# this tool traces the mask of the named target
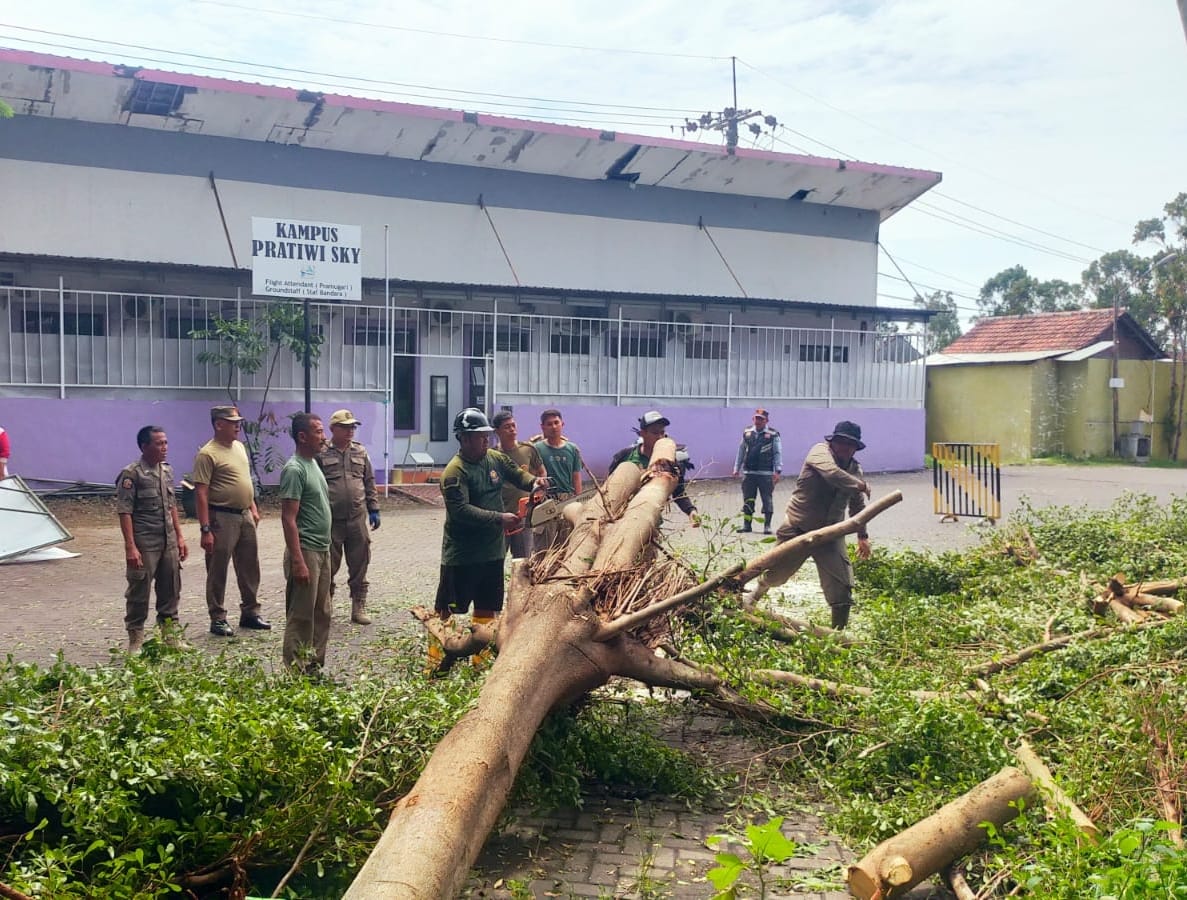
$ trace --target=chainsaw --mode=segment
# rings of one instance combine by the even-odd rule
[[[597,489],[590,489],[562,501],[538,492],[519,498],[516,514],[519,518],[519,524],[513,528],[505,530],[507,537],[517,534],[526,527],[533,528],[555,520],[563,515],[563,508],[574,502],[583,502],[597,493]]]
[[[561,503],[543,494],[532,494],[520,498],[517,507],[518,524],[505,530],[507,537],[520,533],[525,527],[533,528],[556,519],[561,515]]]

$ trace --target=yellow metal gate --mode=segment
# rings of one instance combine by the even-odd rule
[[[934,512],[942,516],[942,521],[955,520],[961,516],[986,518],[993,523],[1001,517],[1001,494],[1000,449],[998,444],[950,443],[934,443],[932,447]]]

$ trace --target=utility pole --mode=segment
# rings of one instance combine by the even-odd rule
[[[697,119],[687,119],[681,131],[690,132],[715,130],[724,133],[727,155],[735,155],[739,137],[739,124],[762,116],[762,124],[750,122],[747,129],[757,137],[763,133],[763,127],[773,130],[778,124],[774,115],[763,115],[762,110],[740,109],[738,105],[736,66],[736,57],[731,56],[731,73],[733,106],[718,112],[706,112]]]

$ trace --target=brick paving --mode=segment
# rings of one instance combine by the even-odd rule
[[[729,797],[690,806],[682,801],[659,797],[633,798],[587,796],[582,807],[539,814],[520,809],[502,829],[490,835],[462,896],[466,900],[518,900],[525,898],[680,900],[707,900],[716,890],[706,877],[718,850],[731,850],[746,858],[743,848],[737,842],[711,848],[705,841],[714,834],[737,834],[736,812],[727,805]],[[783,834],[800,845],[797,854],[784,864],[770,867],[765,877],[768,898],[796,898],[800,900],[843,900],[850,895],[844,884],[843,866],[858,858],[812,812],[789,808],[776,812],[784,817]],[[669,737],[674,744],[702,755],[709,749],[714,765],[740,771],[756,750],[741,738],[720,733],[727,720],[704,713]],[[939,887],[925,886],[910,892],[908,900],[940,900],[951,896]],[[757,881],[749,873],[743,879],[742,897],[759,897]],[[763,825],[770,816],[764,813],[755,816],[753,822]]]

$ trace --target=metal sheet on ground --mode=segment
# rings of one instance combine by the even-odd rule
[[[33,493],[19,476],[12,475],[0,481],[0,561],[20,556],[26,553],[73,539],[73,535],[62,526],[37,495]]]

